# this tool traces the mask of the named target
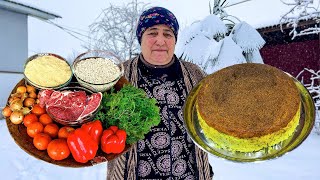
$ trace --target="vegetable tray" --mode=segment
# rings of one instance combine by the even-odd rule
[[[75,161],[71,154],[70,155],[67,159],[62,160],[58,161],[52,159],[48,156],[47,151],[41,151],[37,149],[36,148],[33,144],[33,138],[29,137],[27,133],[27,128],[22,124],[12,124],[8,116],[6,119],[6,123],[9,131],[12,137],[18,146],[26,152],[32,156],[36,158],[52,164],[53,164],[66,167],[83,167],[92,166],[99,163],[108,161],[112,160],[116,158],[127,151],[132,146],[127,144],[126,145],[125,149],[122,153],[118,154],[107,154],[103,152],[99,147],[99,149],[94,159],[86,163],[80,163]],[[118,91],[122,88],[124,84],[128,84],[129,82],[123,77],[120,78],[120,79],[114,87],[116,91]],[[24,79],[22,79],[14,88],[11,93],[14,93],[18,87],[25,84],[26,83]],[[9,95],[8,102],[10,97]]]

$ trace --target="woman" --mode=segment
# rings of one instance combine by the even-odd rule
[[[136,33],[139,42],[141,46],[141,54],[137,57],[125,62],[125,77],[135,86],[144,89],[148,96],[157,99],[161,115],[161,121],[159,125],[152,128],[150,132],[141,140],[130,149],[127,153],[112,161],[108,162],[108,166],[107,179],[178,179],[196,179],[205,180],[212,179],[213,174],[209,164],[207,154],[195,145],[189,137],[183,124],[183,106],[189,92],[206,74],[199,67],[194,64],[180,60],[174,55],[174,52],[179,26],[175,16],[167,9],[160,7],[153,7],[143,12],[140,17]]]

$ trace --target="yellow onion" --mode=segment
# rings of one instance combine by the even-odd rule
[[[32,98],[36,99],[37,98],[37,94],[34,92],[30,92],[29,95],[30,98]]]
[[[29,114],[31,111],[32,110],[27,107],[23,107],[21,110],[21,111],[23,114],[24,115]]]
[[[23,101],[23,105],[27,107],[30,107],[34,105],[35,103],[35,99],[31,98],[27,98]]]
[[[20,99],[15,99],[17,100],[13,100],[10,104],[10,109],[13,111],[17,111],[21,110],[21,109],[23,106],[23,101]]]
[[[2,115],[5,117],[9,117],[11,115],[12,111],[10,108],[11,107],[6,106],[2,111]]]
[[[35,92],[36,91],[35,87],[34,87],[30,85],[26,85],[27,91],[28,93]]]
[[[18,88],[17,86],[16,92],[21,93],[21,94],[27,92],[27,88],[24,86],[19,86]]]
[[[21,98],[22,94],[23,93],[17,92],[10,95],[12,97],[16,97]]]
[[[21,100],[23,101],[24,100],[29,96],[28,93],[24,92],[26,93],[22,93]]]
[[[10,119],[13,124],[21,124],[23,120],[24,115],[23,114],[21,111],[13,111],[10,116]]]

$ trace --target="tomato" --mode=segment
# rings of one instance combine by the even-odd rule
[[[44,128],[42,124],[41,123],[37,121],[38,122],[33,122],[27,126],[27,134],[31,137],[33,138],[36,134],[43,132]]]
[[[52,158],[54,160],[61,160],[65,159],[70,155],[70,151],[68,146],[67,141],[66,139],[53,139],[49,144],[47,148],[47,152],[50,158]]]
[[[28,114],[26,115],[25,115],[23,119],[23,123],[26,127],[32,123],[33,122],[37,122],[38,121],[38,117],[34,114]]]
[[[61,138],[67,138],[71,132],[75,130],[73,127],[67,126],[63,126],[65,127],[60,128],[58,133],[58,137]]]
[[[40,105],[39,104],[35,104],[32,108],[31,113],[36,114],[38,116],[39,116],[46,113],[46,110],[44,108],[40,107]]]
[[[48,134],[44,133],[39,133],[35,135],[33,141],[34,146],[39,150],[46,150],[51,140],[51,138]]]
[[[40,114],[39,121],[44,125],[45,125],[49,124],[53,122],[52,118],[47,114],[46,113],[41,115]]]
[[[58,134],[59,128],[57,124],[51,123],[47,125],[45,125],[44,130],[44,132],[48,134],[49,136],[50,134],[50,137],[54,138],[58,136]]]

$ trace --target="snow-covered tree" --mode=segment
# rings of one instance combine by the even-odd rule
[[[305,68],[297,75],[297,77],[296,78],[301,81],[302,84],[306,87],[313,98],[314,100],[316,112],[316,117],[315,124],[314,128],[317,133],[320,134],[320,70],[317,71],[317,72],[311,69]],[[306,80],[305,78],[309,79],[308,83],[304,81]]]
[[[259,63],[263,63],[259,50],[265,43],[265,42],[258,32],[246,22],[238,20],[236,17],[228,15],[224,8],[226,4],[226,0],[215,0],[212,11],[209,3],[210,10],[210,14],[202,20],[195,22],[179,33],[176,51],[175,52],[178,57],[197,64],[201,67],[208,73],[212,73],[218,70],[231,65],[249,62]]]
[[[146,8],[147,4],[133,0],[132,2],[118,6],[110,4],[110,6],[103,10],[95,22],[90,25],[90,42],[88,46],[85,47],[89,50],[96,49],[108,51],[116,54],[124,60],[132,57],[140,51],[140,47],[136,38],[135,32],[137,25],[138,19],[140,15]]]
[[[320,33],[320,10],[319,8],[320,4],[320,0],[281,0],[285,5],[291,6],[291,8],[286,14],[282,15],[281,19],[280,20],[280,25],[281,31],[284,24],[288,27],[292,28],[292,29],[289,34],[292,35],[292,39],[293,39],[298,36],[302,36],[304,35]],[[314,27],[309,27],[305,29],[299,30],[297,29],[299,25],[299,21],[300,22],[304,20],[315,20],[316,23]]]

